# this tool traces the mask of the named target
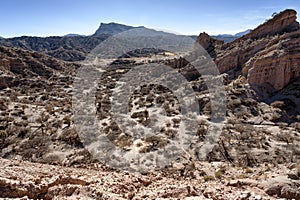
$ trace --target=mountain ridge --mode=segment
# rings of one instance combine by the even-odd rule
[[[94,36],[105,34],[109,35],[113,35],[126,31],[137,28],[145,28],[144,26],[140,26],[136,27],[123,24],[120,24],[115,22],[112,22],[108,23],[100,23],[100,25],[99,27],[94,34]]]
[[[35,51],[47,54],[56,58],[61,59],[65,61],[80,61],[84,60],[87,54],[101,42],[111,36],[122,32],[139,28],[146,28],[143,26],[137,26],[137,27],[121,24],[114,22],[108,23],[101,23],[99,27],[93,35],[85,36],[72,33],[64,36],[50,36],[46,37],[28,36],[24,36],[9,38],[0,38],[0,45],[14,47],[18,47],[22,48],[26,50]],[[219,40],[224,40],[225,43],[231,42],[238,38],[235,36],[211,36]],[[195,40],[197,39],[197,36],[190,36]]]

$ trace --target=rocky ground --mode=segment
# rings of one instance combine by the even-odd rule
[[[243,37],[227,45],[201,33],[197,40],[212,56],[223,74],[219,76],[224,85],[226,105],[226,119],[220,123],[223,127],[221,135],[209,153],[200,162],[192,145],[202,145],[206,140],[212,114],[212,97],[202,76],[186,60],[171,53],[153,49],[144,49],[130,52],[113,62],[103,74],[96,91],[96,115],[100,125],[99,132],[107,137],[122,153],[134,151],[139,154],[144,155],[164,149],[167,145],[179,139],[180,124],[183,119],[181,101],[172,90],[160,85],[152,84],[145,84],[133,91],[128,102],[130,124],[145,130],[150,124],[155,124],[155,134],[142,138],[137,138],[123,131],[114,118],[111,99],[114,93],[118,93],[118,85],[122,85],[122,76],[139,65],[155,63],[166,64],[185,77],[194,92],[201,116],[199,123],[194,126],[193,143],[187,154],[181,155],[163,168],[148,172],[137,173],[111,168],[103,164],[103,160],[98,160],[88,151],[76,126],[72,108],[72,94],[75,72],[81,65],[64,61],[39,53],[12,47],[0,47],[0,157],[0,198],[39,199],[228,199],[300,199],[300,122],[299,37],[299,23],[295,21],[296,14],[290,10],[283,12]],[[283,74],[276,76],[283,69]],[[133,80],[140,77],[129,77]]]
[[[113,170],[108,167],[98,163],[86,165],[76,165],[72,167],[66,167],[34,163],[17,160],[11,160],[1,159],[0,182],[0,190],[2,198],[32,199],[225,199],[254,199],[258,200],[263,199],[299,199],[300,195],[299,191],[300,181],[297,175],[297,167],[299,172],[299,165],[289,163],[277,165],[266,164],[250,168],[235,167],[229,163],[223,162],[198,162],[187,165],[180,165],[175,162],[171,168],[143,175],[131,173],[124,171]]]

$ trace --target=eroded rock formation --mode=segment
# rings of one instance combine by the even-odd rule
[[[296,11],[292,10],[285,10],[266,22],[242,37],[230,43],[223,44],[211,38],[205,33],[200,34],[197,40],[208,52],[213,57],[221,73],[227,72],[233,70],[238,74],[236,75],[242,74],[247,77],[248,83],[252,85],[259,85],[267,83],[271,85],[275,90],[279,90],[286,86],[291,80],[300,76],[300,31],[299,24],[296,20]]]

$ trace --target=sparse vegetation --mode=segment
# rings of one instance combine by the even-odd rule
[[[210,175],[204,175],[203,178],[205,182],[211,181],[215,180],[215,177]]]
[[[220,169],[215,172],[215,176],[217,179],[221,179],[223,175],[225,172],[225,168],[222,168]]]
[[[253,173],[253,170],[251,168],[247,167],[245,170],[245,172],[249,174],[249,173]]]
[[[64,116],[64,124],[67,124],[68,127],[72,126],[71,125],[72,120],[70,116],[66,116],[65,118]]]
[[[0,138],[3,139],[7,137],[8,137],[8,133],[4,130],[0,130]]]

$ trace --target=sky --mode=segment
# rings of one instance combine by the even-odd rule
[[[187,35],[197,35],[201,32],[205,32],[211,35],[222,34],[234,34],[248,29],[252,29],[271,17],[274,12],[279,12],[285,9],[290,8],[300,12],[300,0],[195,0],[0,0],[0,36],[5,37],[13,37],[26,35],[33,36],[60,36],[72,33],[76,34],[89,35],[93,34],[98,28],[101,22],[107,23],[112,22],[135,26],[144,26],[151,28]]]

